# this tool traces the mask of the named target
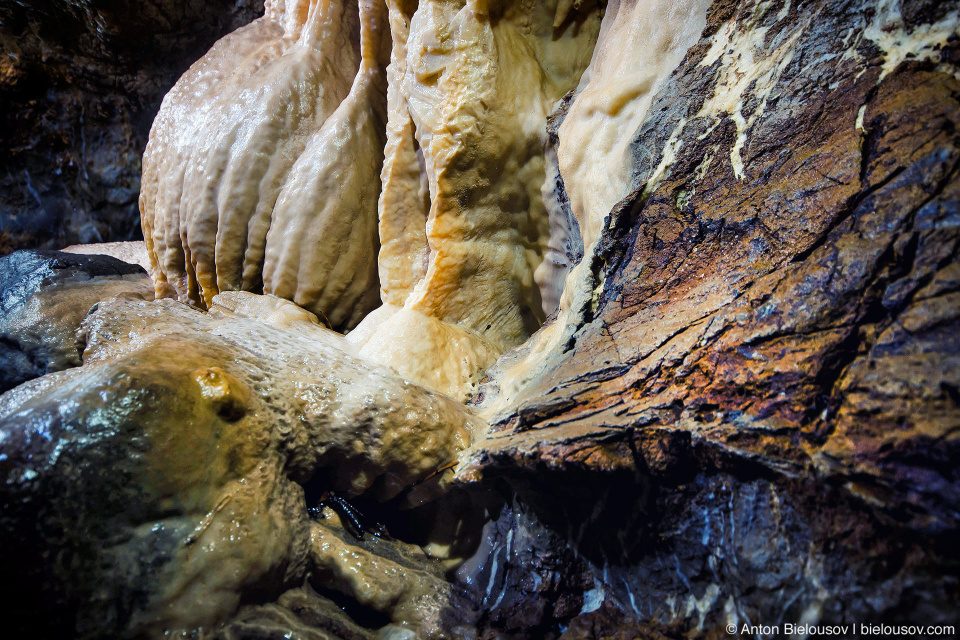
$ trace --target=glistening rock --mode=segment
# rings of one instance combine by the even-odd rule
[[[255,499],[203,500],[187,518],[208,532],[234,527],[267,532],[275,547],[236,536],[237,566],[251,568],[249,584],[203,564],[219,551],[196,552],[197,584],[211,585],[211,608],[177,606],[195,620],[224,620],[214,633],[262,639],[276,633],[370,636],[316,600],[310,588],[343,589],[384,634],[428,588],[427,611],[448,610],[440,582],[403,583],[410,565],[372,557],[333,528],[312,529],[319,544],[306,553],[296,484],[388,497],[453,461],[463,424],[476,436],[460,456],[453,496],[481,496],[482,543],[455,576],[483,611],[474,624],[478,637],[724,637],[729,624],[782,622],[959,624],[958,616],[958,345],[958,3],[833,0],[780,4],[750,0],[680,3],[638,0],[608,4],[602,13],[593,3],[390,3],[393,60],[388,72],[388,132],[379,220],[384,304],[345,338],[325,330],[308,311],[277,298],[232,291],[213,297],[206,315],[173,301],[102,304],[91,322],[84,367],[28,383],[3,398],[21,413],[3,424],[38,448],[40,461],[69,450],[44,440],[57,429],[31,412],[72,416],[71,390],[93,407],[76,420],[87,434],[125,406],[110,382],[134,377],[136,389],[183,380],[205,427],[183,434],[154,414],[143,417],[149,433],[174,433],[170,451],[206,434],[272,416],[249,440],[264,475],[244,475],[252,496],[276,495],[277,522],[264,519]],[[544,11],[552,17],[549,42],[578,52],[603,14],[589,68],[562,98],[539,139],[543,85],[516,81],[534,77]],[[189,447],[183,474],[216,478],[234,442],[221,434],[222,447]],[[45,494],[25,463],[15,463],[11,492],[19,502],[38,494],[53,514],[68,513],[73,502]],[[558,264],[532,273],[518,249],[544,245],[545,236],[514,233],[545,228],[544,210],[561,237],[545,242]],[[149,608],[177,581],[160,569],[146,596],[133,599],[157,629],[183,624]],[[485,363],[518,342],[490,368],[471,409],[410,383],[415,379],[462,398],[470,395]],[[559,302],[555,318],[522,343],[540,318],[529,274]],[[51,516],[15,509],[7,531],[24,531]],[[74,522],[96,521],[102,513],[81,491]],[[92,447],[45,478],[78,468],[110,447]],[[487,235],[500,207],[518,214],[511,229]],[[168,338],[181,358],[195,350],[201,377],[163,351]],[[423,435],[413,426],[428,407],[444,409]],[[491,79],[519,94],[513,103],[476,82]],[[18,554],[31,559],[64,545],[54,539]],[[99,569],[80,561],[84,599]],[[560,288],[554,280],[577,255],[584,256]],[[401,424],[396,454],[381,436]],[[196,494],[189,483],[169,491],[181,502]],[[547,144],[541,179],[534,141]],[[88,383],[108,394],[108,403],[81,389]],[[408,622],[430,630],[442,615]],[[158,376],[140,354],[169,367]],[[174,401],[169,414],[178,418],[191,409]],[[571,17],[585,29],[561,32]]]
[[[956,549],[949,543],[960,527],[958,364],[958,166],[960,162],[957,3],[821,2],[811,3],[713,2],[702,35],[652,97],[645,121],[630,135],[630,185],[604,221],[597,244],[583,259],[580,282],[568,282],[569,311],[494,370],[479,404],[492,425],[487,440],[478,441],[463,480],[509,483],[548,531],[593,565],[583,578],[586,588],[567,590],[585,609],[564,637],[589,637],[599,629],[633,635],[721,635],[728,623],[812,620],[851,624],[874,618],[919,624],[957,624]],[[506,629],[537,605],[520,575],[506,579],[497,626]],[[580,122],[565,120],[559,132],[559,148]],[[585,176],[563,175],[568,192]],[[567,624],[545,612],[540,624]]]
[[[80,365],[81,361],[76,332],[85,316],[100,301],[123,293],[148,300],[152,297],[152,283],[143,269],[107,256],[82,256],[50,251],[19,251],[0,259],[0,392],[42,375]]]
[[[470,411],[449,399],[403,381],[390,371],[361,363],[337,346],[343,340],[314,321],[287,317],[285,330],[223,310],[203,314],[177,302],[118,299],[104,302],[85,321],[84,365],[29,382],[0,397],[0,431],[3,435],[4,510],[0,522],[5,573],[21,578],[4,586],[3,600],[16,604],[12,627],[88,637],[134,634],[161,635],[165,630],[213,624],[233,613],[250,592],[277,594],[302,582],[308,563],[310,528],[301,484],[310,481],[348,496],[368,493],[385,500],[452,461],[478,426]],[[277,324],[277,306],[293,304],[275,299],[265,307],[247,303],[247,314],[260,308]]]

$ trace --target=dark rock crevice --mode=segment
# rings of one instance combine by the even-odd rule
[[[22,247],[57,249],[73,244],[135,239],[140,237],[138,199],[140,183],[140,163],[150,126],[164,95],[180,74],[219,37],[263,14],[263,0],[197,2],[162,0],[131,2],[124,0],[53,1],[49,2],[6,2],[0,5],[0,256]]]

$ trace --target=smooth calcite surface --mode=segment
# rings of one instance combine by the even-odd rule
[[[654,96],[698,39],[705,26],[709,0],[678,2],[671,0],[613,0],[608,3],[601,33],[589,68],[584,75],[573,102],[559,132],[559,165],[572,210],[580,225],[585,244],[589,245],[599,239],[604,219],[616,203],[625,197],[631,189],[634,158],[630,147],[636,133],[646,117]]]

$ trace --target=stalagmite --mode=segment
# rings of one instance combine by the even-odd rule
[[[146,246],[158,297],[167,297],[179,294],[186,299],[199,301],[197,287],[187,276],[188,263],[183,253],[180,235],[180,211],[186,164],[194,150],[199,129],[216,103],[216,99],[227,86],[276,58],[284,48],[282,21],[283,7],[270,2],[262,18],[222,39],[202,58],[185,73],[167,95],[154,122],[143,160],[140,200],[141,220]]]
[[[575,86],[588,63],[599,28],[601,9],[595,4],[425,0],[417,6],[396,1],[316,1],[270,6],[263,21],[221,42],[183,77],[163,104],[145,159],[142,220],[158,296],[171,296],[205,308],[219,291],[242,289],[284,297],[323,317],[335,328],[351,329],[378,304],[377,291],[385,307],[368,317],[349,339],[364,358],[390,367],[408,379],[465,399],[481,374],[502,352],[524,341],[543,322],[542,294],[533,274],[547,251],[551,227],[541,191],[547,178],[544,166],[546,119],[557,101]],[[541,277],[553,288],[562,275]]]
[[[380,2],[312,1],[270,7],[264,18],[248,30],[224,39],[185,75],[164,102],[145,157],[145,188],[141,197],[142,220],[159,296],[176,294],[183,300],[206,307],[220,290],[278,290],[338,324],[351,325],[377,304],[375,278],[377,173],[380,161],[384,96],[381,38],[387,37]],[[331,253],[331,247],[350,249]],[[300,237],[307,225],[311,233]]]
[[[267,237],[263,281],[265,292],[289,299],[306,308],[320,311],[334,327],[356,325],[368,311],[378,305],[378,282],[373,248],[377,246],[377,200],[384,141],[386,80],[382,65],[388,58],[384,7],[376,0],[361,0],[361,55],[360,66],[349,94],[315,134],[293,166],[275,204]],[[255,273],[256,264],[249,266]]]
[[[555,353],[575,332],[584,312],[596,304],[596,298],[603,285],[592,272],[592,258],[611,209],[637,187],[633,173],[639,157],[651,153],[651,149],[634,147],[638,131],[645,121],[655,97],[705,28],[709,0],[697,0],[682,3],[669,0],[611,0],[607,4],[593,56],[566,108],[556,115],[563,118],[557,128],[555,149],[551,149],[549,171],[557,183],[544,183],[544,199],[551,208],[552,233],[549,254],[535,275],[558,309],[558,319],[523,347],[515,358],[498,363],[497,384],[501,394],[491,394],[486,409],[488,416],[494,415],[515,398],[523,387],[535,382],[546,364],[545,354]],[[575,265],[570,257],[585,257]]]
[[[823,0],[807,3],[736,0],[267,0],[265,17],[225,38],[183,76],[162,104],[143,163],[142,242],[14,253],[0,263],[0,563],[4,625],[15,637],[258,640],[283,637],[376,640],[518,637],[720,637],[731,623],[841,626],[868,617],[947,630],[958,624],[956,554],[944,542],[959,533],[960,315],[960,1]],[[0,86],[22,88],[19,50],[0,58]],[[147,5],[145,16],[179,1]]]
[[[544,160],[546,118],[556,101],[575,85],[587,63],[599,27],[600,11],[591,5],[574,14],[562,3],[426,2],[410,13],[399,2],[389,2],[394,36],[389,134],[380,210],[382,298],[388,307],[369,317],[355,340],[362,356],[390,366],[409,379],[420,381],[457,397],[469,396],[479,375],[505,350],[523,342],[543,321],[541,294],[533,276],[546,251],[550,231],[547,212],[539,191],[546,179]]]

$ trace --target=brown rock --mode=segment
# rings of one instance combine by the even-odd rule
[[[0,595],[17,615],[7,621],[15,629],[83,637],[158,636],[172,629],[190,629],[222,622],[251,597],[262,603],[302,584],[307,568],[323,565],[311,550],[310,529],[302,483],[318,493],[327,490],[388,500],[453,460],[477,426],[470,411],[449,399],[402,381],[394,373],[361,363],[342,349],[343,338],[312,322],[273,311],[263,316],[288,325],[284,330],[219,309],[206,315],[179,303],[117,298],[102,303],[83,323],[83,366],[33,380],[0,397],[0,436],[4,445],[0,474],[5,479],[0,530],[4,574],[22,576]],[[411,607],[422,594],[439,617],[447,600],[435,582],[417,591],[385,560],[369,563],[366,580],[377,584],[377,570],[409,599],[404,605],[380,605],[397,622],[426,629]],[[364,602],[364,585],[336,582],[345,597]]]
[[[545,363],[508,401],[499,390],[513,387],[509,362],[494,372],[479,406],[495,413],[489,438],[476,448],[463,482],[508,480],[550,529],[578,521],[587,533],[571,546],[590,559],[610,605],[646,635],[722,637],[727,620],[849,622],[870,619],[954,623],[956,553],[940,544],[960,526],[960,480],[954,470],[957,454],[960,300],[957,296],[957,170],[960,153],[956,36],[905,59],[888,42],[950,31],[942,24],[915,31],[889,8],[850,2],[818,2],[803,8],[765,9],[750,2],[728,12],[715,2],[704,33],[655,100],[650,116],[635,135],[635,190],[611,212],[593,264],[595,297],[563,330],[572,338],[538,357]],[[741,95],[734,113],[715,107],[716,97],[750,46],[754,60],[783,60],[771,92],[758,80]],[[957,5],[945,13],[903,8],[903,18],[927,24],[957,19]],[[616,496],[581,505],[569,495],[583,486],[618,488]],[[568,629],[566,637],[604,637],[603,624],[593,614]],[[733,32],[731,50],[705,65],[712,40]],[[673,135],[675,157],[661,179],[655,172]],[[794,38],[787,59],[779,49]]]

